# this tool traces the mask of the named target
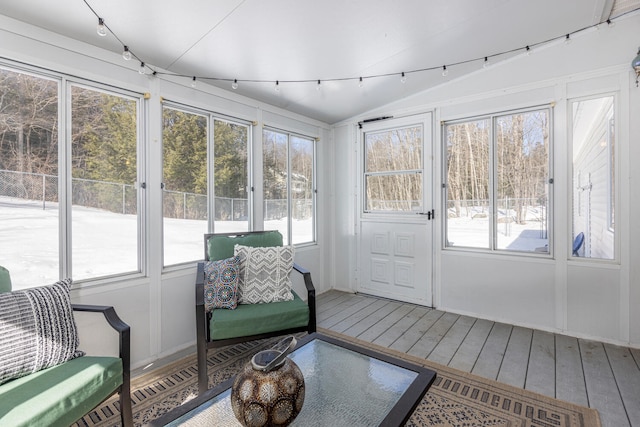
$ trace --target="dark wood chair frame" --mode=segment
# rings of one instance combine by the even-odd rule
[[[122,360],[123,370],[123,378],[121,386],[112,393],[107,399],[117,392],[119,396],[120,415],[122,426],[127,427],[133,427],[132,403],[130,392],[130,326],[120,319],[112,306],[87,305],[81,304],[72,304],[73,311],[86,312],[102,313],[110,326],[119,333],[119,356]]]
[[[197,350],[198,382],[200,394],[208,390],[208,380],[207,349],[216,348],[238,343],[306,331],[310,333],[316,332],[316,308],[315,289],[309,271],[294,263],[293,270],[302,275],[307,292],[307,302],[309,309],[309,324],[305,327],[300,327],[260,334],[216,340],[210,340],[210,321],[213,313],[206,313],[204,303],[204,262],[198,262],[196,285],[196,316]],[[254,231],[250,232],[205,234],[204,238],[205,254],[205,260],[209,262],[208,245],[208,239],[214,236],[243,236],[264,233],[263,231]]]

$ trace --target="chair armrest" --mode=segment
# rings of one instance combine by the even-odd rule
[[[303,276],[305,286],[307,290],[307,301],[309,308],[309,332],[316,332],[316,299],[315,288],[312,281],[310,272],[294,262],[293,269],[299,273]]]
[[[102,313],[110,326],[119,333],[119,355],[123,360],[123,365],[128,368],[130,361],[130,326],[121,319],[117,314],[113,306],[88,305],[82,304],[72,304],[72,308],[74,311],[85,312],[91,312]]]
[[[133,425],[130,392],[130,382],[131,378],[130,369],[130,326],[119,317],[113,306],[106,306],[79,304],[72,304],[72,311],[102,313],[108,324],[119,334],[119,356],[122,360],[123,372],[123,378],[122,385],[120,389],[120,397],[121,417],[124,425],[128,427]]]

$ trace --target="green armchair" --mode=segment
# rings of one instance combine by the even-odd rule
[[[204,267],[206,262],[199,262],[197,267],[196,292],[196,321],[198,378],[199,390],[200,394],[208,389],[207,350],[232,344],[304,331],[311,333],[316,331],[316,314],[315,291],[310,272],[294,263],[292,271],[302,276],[306,290],[306,303],[293,291],[294,300],[256,304],[240,304],[234,309],[214,309],[208,312],[205,308],[204,286],[205,278]],[[276,231],[259,231],[239,233],[204,234],[205,261],[214,261],[233,257],[235,244],[253,247],[263,247],[282,246],[282,235]]]

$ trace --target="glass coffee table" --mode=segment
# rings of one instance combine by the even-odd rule
[[[317,333],[313,333],[299,340],[297,347],[289,356],[300,368],[305,378],[305,399],[303,408],[291,426],[367,426],[403,426],[435,379],[437,373],[426,368],[344,341]],[[233,382],[231,378],[152,422],[149,426],[241,426],[234,416],[230,401],[230,390]]]

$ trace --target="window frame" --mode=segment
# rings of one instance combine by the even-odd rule
[[[215,171],[214,166],[215,122],[218,121],[247,127],[247,189],[248,217],[247,221],[248,231],[254,230],[255,216],[253,194],[252,190],[254,177],[253,170],[253,137],[254,123],[251,121],[184,104],[177,101],[163,100],[162,107],[162,114],[166,108],[203,117],[207,120],[207,133],[206,137],[207,151],[206,159],[207,169],[206,175],[207,183],[206,201],[207,209],[207,224],[206,228],[208,233],[215,233]],[[165,232],[164,221],[164,202],[162,199],[161,204],[163,206],[161,214],[162,224],[162,271],[169,271],[189,266],[195,262],[204,259],[200,256],[202,252],[200,248],[198,258],[173,264],[165,264],[165,241],[164,236]],[[164,178],[164,155],[162,162],[162,175]],[[162,184],[164,192],[164,181]],[[164,154],[164,144],[162,150]]]
[[[293,246],[300,247],[317,245],[317,148],[318,138],[307,135],[297,132],[285,130],[277,127],[265,125],[262,128],[261,142],[262,148],[261,166],[263,169],[263,180],[262,185],[264,190],[264,150],[265,132],[273,132],[286,136],[287,142],[286,153],[287,157],[286,161],[287,167],[287,236],[283,236],[288,244]],[[311,213],[312,217],[311,231],[312,237],[310,241],[296,243],[292,243],[293,234],[292,217],[292,197],[291,172],[291,137],[295,137],[307,140],[312,142],[312,189],[311,193],[312,207]],[[262,191],[263,196],[262,205],[263,207],[266,200],[264,196],[264,191]],[[262,226],[264,227],[266,221],[263,214],[263,222]]]
[[[365,217],[405,216],[413,216],[425,212],[427,200],[427,190],[426,186],[428,185],[426,172],[427,156],[425,144],[425,139],[430,136],[426,134],[427,130],[425,119],[422,115],[404,117],[397,119],[391,124],[382,124],[366,129],[361,129],[362,165],[362,172],[361,176],[362,182],[361,209],[361,214]],[[384,171],[367,172],[367,135],[411,128],[419,127],[421,132],[420,157],[420,168],[416,169],[400,169]],[[419,208],[407,210],[392,210],[368,209],[367,188],[367,178],[372,177],[384,177],[397,176],[399,175],[416,175],[422,188],[420,192],[421,199]]]
[[[443,212],[441,248],[447,251],[456,251],[473,252],[514,256],[553,258],[553,236],[554,176],[554,103],[530,106],[447,120],[441,120],[442,178],[442,200]],[[546,110],[548,122],[547,126],[548,134],[547,161],[548,175],[546,180],[547,190],[547,212],[545,216],[546,228],[547,251],[542,252],[534,250],[527,251],[498,248],[498,221],[496,213],[498,208],[498,159],[496,122],[498,118]],[[448,215],[448,191],[449,187],[447,161],[448,156],[447,137],[447,126],[472,122],[485,121],[489,122],[488,137],[489,144],[488,149],[488,208],[490,215],[490,220],[488,226],[488,247],[456,246],[449,244]]]
[[[57,83],[57,113],[56,118],[58,122],[57,137],[57,174],[56,172],[58,198],[57,239],[58,250],[57,257],[57,280],[71,277],[79,288],[95,286],[110,282],[144,277],[148,275],[146,236],[147,222],[147,194],[143,190],[146,174],[146,163],[143,156],[145,151],[145,134],[147,126],[147,103],[143,93],[82,78],[26,64],[18,64],[8,60],[1,60],[0,65],[1,70]],[[73,278],[72,265],[73,261],[72,194],[72,131],[71,114],[72,102],[71,91],[72,87],[78,87],[128,99],[136,103],[136,195],[137,199],[136,224],[137,231],[136,242],[137,246],[136,257],[137,270],[82,278]]]
[[[619,227],[614,226],[617,222],[615,206],[620,204],[620,165],[618,142],[619,128],[615,128],[620,122],[619,118],[620,112],[620,94],[616,91],[604,91],[571,97],[566,99],[567,111],[568,142],[567,148],[568,188],[567,207],[569,215],[569,224],[566,238],[568,242],[567,258],[572,261],[605,264],[620,264],[621,242]],[[605,175],[608,179],[606,187],[606,231],[612,235],[613,243],[613,256],[609,258],[591,256],[590,238],[586,234],[582,249],[589,255],[581,256],[574,256],[572,249],[574,234],[574,218],[576,209],[581,217],[586,213],[582,212],[583,196],[581,192],[576,193],[576,187],[573,175],[581,176],[581,171],[576,172],[573,159],[574,141],[574,128],[573,105],[578,102],[586,102],[611,97],[613,113],[605,118],[605,127],[604,134],[607,143],[606,160],[607,171]],[[576,207],[574,200],[577,195],[578,201]],[[590,183],[590,173],[589,172],[588,177]],[[611,142],[613,136],[613,148]]]

